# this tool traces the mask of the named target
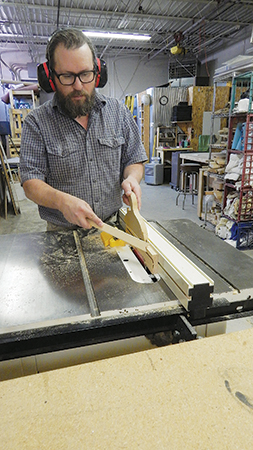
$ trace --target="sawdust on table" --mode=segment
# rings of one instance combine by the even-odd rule
[[[42,254],[41,259],[41,264],[43,272],[55,287],[67,289],[65,288],[74,288],[74,290],[84,289],[82,275],[78,253],[74,239],[73,232],[67,231],[69,232],[61,232],[51,235],[47,251]],[[89,264],[89,270],[99,261],[99,266],[103,265],[104,261],[108,258],[108,253],[116,253],[115,248],[105,248],[99,233],[96,229],[95,232],[88,233],[88,236],[82,236],[81,231],[79,234],[80,241],[83,249],[84,258]],[[94,258],[94,250],[96,250],[96,262]]]

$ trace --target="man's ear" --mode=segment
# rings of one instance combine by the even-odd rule
[[[107,82],[108,77],[107,76],[107,68],[106,63],[105,61],[98,58],[96,58],[97,62],[96,72],[96,83],[95,87],[97,88],[101,88],[105,86]]]
[[[45,92],[50,93],[56,91],[55,85],[52,79],[52,74],[51,70],[49,66],[49,62],[48,61],[38,65],[37,69],[37,73],[38,81],[40,86]]]

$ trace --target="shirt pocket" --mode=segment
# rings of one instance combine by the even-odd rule
[[[48,166],[48,172],[47,176],[49,181],[52,180],[56,182],[61,182],[63,179],[68,182],[72,179],[74,172],[76,177],[79,175],[80,167],[80,151],[78,153],[71,148],[71,144],[67,146],[68,145],[59,145],[55,144],[50,146],[47,150]]]
[[[63,144],[58,145],[55,143],[54,143],[47,147],[47,152],[50,158],[65,158],[69,156],[70,154],[70,148],[71,147],[62,145]]]
[[[112,149],[121,147],[121,145],[125,144],[125,138],[122,136],[117,137],[115,136],[105,136],[103,137],[98,137],[98,140],[101,146],[112,148]]]
[[[110,171],[112,177],[119,177],[121,170],[121,165],[122,147],[125,143],[125,138],[122,136],[104,136],[98,137],[99,147],[99,151],[102,158],[101,160],[103,164],[103,171]]]

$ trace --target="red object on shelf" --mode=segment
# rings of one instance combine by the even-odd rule
[[[253,221],[253,114],[249,114],[245,114],[245,130],[243,142],[243,150],[239,151],[231,149],[231,146],[233,138],[233,130],[236,125],[241,119],[242,115],[231,116],[229,128],[228,147],[228,163],[230,158],[231,154],[243,154],[243,163],[241,179],[241,186],[238,195],[239,202],[237,212],[237,217],[230,217],[238,222],[243,221]],[[224,194],[223,211],[226,205],[228,194],[237,190],[230,181],[225,183]]]
[[[244,154],[242,174],[242,182],[240,192],[240,196],[238,214],[238,221],[251,221],[253,217],[253,114],[247,114],[245,135],[243,152]]]

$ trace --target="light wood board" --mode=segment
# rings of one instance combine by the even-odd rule
[[[0,382],[0,422],[1,448],[8,450],[45,450],[121,449],[164,450],[214,450],[253,450],[253,330],[249,329],[241,332],[204,339],[146,351],[7,381]]]

